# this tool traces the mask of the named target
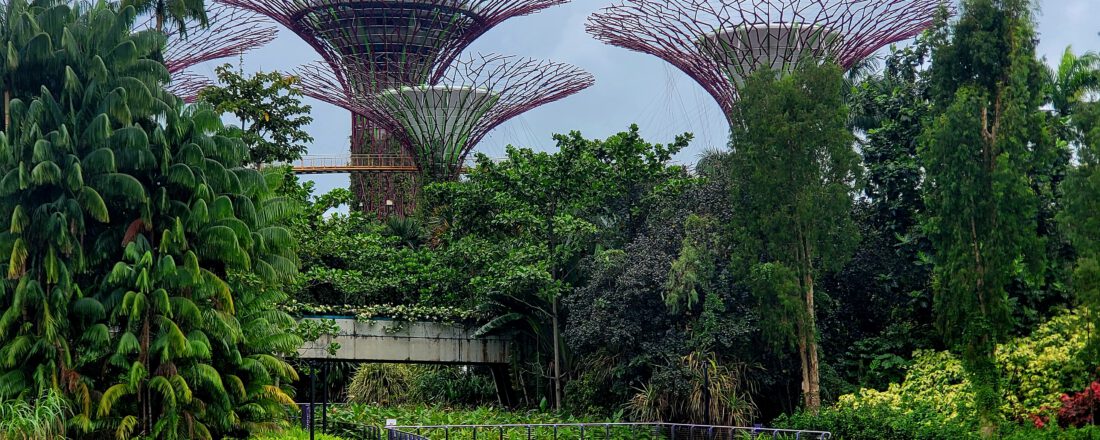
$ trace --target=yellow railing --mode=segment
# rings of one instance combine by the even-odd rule
[[[361,154],[350,154],[348,155],[334,155],[330,156],[320,155],[315,155],[304,156],[300,159],[290,164],[296,173],[304,174],[363,172],[417,172],[417,166],[411,157],[399,155]]]

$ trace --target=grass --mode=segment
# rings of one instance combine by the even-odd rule
[[[64,399],[54,392],[49,392],[32,402],[28,402],[20,399],[0,402],[0,440],[30,439],[43,440],[65,439],[65,430],[64,421],[67,415],[67,407]]]

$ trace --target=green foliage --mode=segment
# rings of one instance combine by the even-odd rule
[[[250,440],[310,440],[310,433],[306,430],[299,427],[293,427],[282,430],[268,433],[261,433],[248,438]],[[314,432],[313,440],[345,440],[345,438],[318,432]]]
[[[69,403],[58,393],[52,390],[32,401],[28,401],[20,399],[0,401],[0,440],[32,439],[49,440],[61,440],[66,438],[65,421],[70,413],[68,409]]]
[[[1003,1],[977,0],[963,2],[963,15],[950,31],[942,30],[937,37],[931,72],[934,101],[934,121],[928,125],[919,153],[926,171],[925,196],[929,215],[925,227],[933,247],[935,302],[938,326],[949,343],[960,352],[970,378],[976,385],[977,405],[986,435],[991,435],[1000,401],[999,380],[993,358],[995,346],[1011,327],[1010,284],[1017,279],[1035,285],[1040,278],[1043,242],[1037,234],[1038,202],[1035,190],[1029,185],[1028,173],[1043,159],[1039,151],[1047,141],[1042,125],[1041,66],[1036,58],[1031,2],[1024,0]]]
[[[165,25],[175,29],[174,31],[186,37],[189,30],[187,26],[197,24],[202,27],[208,26],[208,19],[206,12],[205,1],[201,0],[126,0],[120,3],[122,7],[132,6],[140,14],[153,14],[155,21],[155,30],[163,33]]]
[[[1075,126],[1081,134],[1081,141],[1077,148],[1078,166],[1069,173],[1064,185],[1065,196],[1064,201],[1065,208],[1058,220],[1077,253],[1073,271],[1073,286],[1079,302],[1090,310],[1090,325],[1100,325],[1100,281],[1100,237],[1097,233],[1100,228],[1100,217],[1095,213],[1100,212],[1100,103],[1082,103],[1075,117]],[[1093,360],[1100,359],[1100,348],[1095,339],[1091,342],[1090,354]]]
[[[867,405],[857,409],[849,408],[824,408],[817,416],[806,411],[782,416],[772,422],[771,426],[789,429],[800,429],[821,430],[831,432],[835,440],[972,440],[977,438],[972,427],[945,420],[940,413],[931,408],[914,405],[909,405],[909,411],[899,412],[892,408],[880,405]]]
[[[460,366],[433,366],[402,364],[364,364],[358,367],[352,380],[348,385],[347,394],[349,402],[385,406],[394,406],[415,404],[469,406],[496,402],[495,386],[490,375],[474,367]]]
[[[995,356],[997,372],[1002,381],[999,412],[1002,417],[1018,422],[1028,421],[1033,414],[1049,414],[1061,405],[1060,396],[1067,391],[1081,389],[1088,384],[1095,372],[1082,356],[1089,334],[1085,313],[1079,311],[1058,316],[1045,323],[1028,336],[1014,339],[998,346]],[[855,394],[840,396],[838,408],[857,411],[869,407],[883,407],[900,414],[926,409],[940,415],[942,422],[966,426],[977,425],[979,415],[976,400],[976,389],[959,359],[949,352],[919,351],[914,355],[904,381],[890,385],[885,391],[864,389]]]
[[[493,404],[497,403],[496,386],[490,372],[484,369],[476,367],[454,366],[422,366],[416,373],[413,382],[413,393],[419,402],[426,404],[441,404],[468,407]]]
[[[647,384],[641,386],[625,406],[628,415],[635,421],[648,422],[661,422],[669,420],[681,420],[692,423],[731,426],[748,426],[757,415],[757,408],[751,397],[752,385],[746,376],[749,368],[743,365],[722,365],[713,356],[700,353],[692,353],[681,358],[674,368],[669,370],[686,377],[686,387],[681,387],[669,380],[668,376],[656,376]]]
[[[816,416],[803,412],[781,417],[773,422],[772,426],[793,429],[825,430],[831,432],[836,440],[977,440],[979,436],[974,426],[946,420],[934,409],[918,405],[911,405],[909,410],[902,412],[884,405],[869,405],[857,409],[849,408],[827,408]],[[1026,425],[1007,424],[1000,428],[1001,439],[1012,440],[1091,440],[1100,437],[1100,427],[1092,426],[1078,429],[1036,428]]]
[[[679,257],[673,262],[666,286],[665,302],[673,312],[694,309],[711,289],[708,284],[715,274],[715,256],[709,248],[717,241],[713,232],[715,228],[713,219],[705,219],[691,214],[685,222],[685,236]]]
[[[414,401],[412,390],[412,383],[416,374],[415,366],[404,364],[365,363],[358,367],[347,389],[347,397],[349,402],[386,406],[398,405]]]
[[[865,77],[854,88],[850,101],[852,126],[865,134],[859,145],[866,177],[861,183],[863,196],[858,200],[852,213],[860,232],[860,243],[843,269],[822,278],[822,284],[830,296],[821,302],[821,341],[826,362],[832,365],[845,383],[831,392],[836,393],[850,392],[846,386],[881,388],[902,378],[910,354],[917,348],[930,346],[936,339],[932,326],[929,266],[924,256],[931,250],[918,224],[925,206],[920,189],[923,173],[917,155],[917,145],[931,106],[928,95],[927,63],[930,51],[929,38],[921,35],[912,45],[896,48],[885,59],[883,72]]]
[[[738,268],[760,298],[761,313],[776,314],[780,325],[788,333],[777,339],[797,341],[802,362],[804,400],[809,409],[820,407],[820,388],[815,280],[823,272],[836,271],[849,258],[858,240],[858,233],[850,215],[856,182],[860,175],[859,157],[852,148],[854,137],[846,126],[848,113],[840,92],[844,82],[840,69],[834,66],[806,66],[780,78],[767,69],[748,78],[742,88],[736,113],[738,120],[732,135],[730,159],[734,240],[738,245],[736,257]]]
[[[287,297],[281,287],[294,277],[297,263],[290,234],[279,225],[295,212],[293,206],[270,192],[267,177],[243,166],[247,153],[240,140],[227,135],[217,114],[207,106],[185,106],[162,88],[169,74],[156,59],[164,37],[156,31],[132,32],[135,8],[100,4],[75,7],[12,2],[5,19],[38,31],[36,38],[61,49],[37,54],[42,61],[68,67],[43,70],[12,90],[11,125],[0,137],[0,169],[6,190],[0,193],[2,220],[13,227],[0,234],[7,277],[0,285],[0,354],[0,396],[27,399],[54,391],[64,396],[73,414],[66,420],[67,436],[75,438],[210,438],[277,425],[293,402],[283,387],[298,376],[280,356],[295,351],[302,341],[284,332],[294,322],[274,306]]]
[[[314,120],[309,115],[311,107],[301,103],[302,93],[297,86],[297,78],[277,72],[258,72],[247,78],[232,70],[229,63],[215,68],[220,85],[208,87],[200,92],[199,99],[213,105],[217,111],[235,115],[241,122],[241,137],[249,149],[251,161],[258,165],[276,162],[288,162],[299,159],[313,139],[303,128]]]
[[[428,305],[404,304],[393,305],[387,304],[377,304],[358,307],[346,304],[338,306],[301,303],[291,299],[287,303],[279,305],[286,311],[297,316],[310,315],[327,315],[352,316],[362,322],[369,322],[377,320],[389,320],[401,322],[427,321],[445,323],[476,323],[480,321],[484,321],[484,317],[473,311],[450,306],[432,306]]]
[[[459,425],[482,424],[487,425],[529,423],[577,423],[597,421],[584,419],[562,414],[532,410],[514,412],[492,407],[480,407],[472,409],[462,409],[437,405],[378,406],[359,404],[351,404],[330,408],[329,421],[336,426],[335,432],[338,436],[344,433],[357,434],[356,427],[364,425],[383,427],[387,419],[395,419],[399,425],[415,424],[420,425]]]

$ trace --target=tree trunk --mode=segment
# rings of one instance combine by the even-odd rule
[[[801,390],[804,401],[804,407],[810,409],[810,403],[809,399],[810,393],[810,379],[808,353],[808,341],[806,338],[805,324],[800,324],[797,329],[798,333],[798,344],[800,360],[801,378]]]
[[[10,111],[11,92],[10,89],[4,91],[4,105],[3,109],[4,113],[4,129],[7,133],[10,129],[11,120]]]
[[[814,280],[812,274],[807,270],[805,277],[805,298],[807,322],[804,328],[806,332],[804,336],[807,347],[806,361],[807,387],[805,400],[807,410],[816,415],[819,411],[821,405],[818,346],[816,338],[816,313],[814,303]]]
[[[556,294],[552,301],[552,322],[554,359],[553,361],[554,365],[555,409],[560,410],[562,401],[562,393],[560,357],[560,333],[558,307],[558,298]]]

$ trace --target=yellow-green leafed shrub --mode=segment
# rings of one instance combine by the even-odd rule
[[[1004,400],[1003,414],[1011,420],[1024,420],[1027,416],[1047,409],[1052,410],[1059,407],[1061,393],[1081,389],[1092,380],[1094,371],[1080,358],[1089,334],[1083,311],[1060,315],[1043,324],[1027,337],[1020,337],[998,346],[996,353],[997,363],[1002,371]],[[973,392],[959,359],[947,352],[917,351],[903,382],[892,384],[884,391],[868,389],[840,397],[837,407],[843,409],[855,409],[871,407],[887,407],[905,413],[919,407],[933,409],[944,416],[947,422],[966,421],[971,417],[973,408]]]
[[[970,417],[973,406],[973,393],[970,382],[966,379],[961,362],[950,353],[923,350],[915,352],[913,362],[903,382],[892,384],[884,391],[869,389],[861,389],[858,393],[840,396],[837,407],[844,409],[887,408],[903,413],[911,412],[918,408],[928,409],[943,416],[945,422],[954,423]]]
[[[997,361],[1002,370],[1004,381],[1006,416],[1019,419],[1038,412],[1044,407],[1055,408],[1060,406],[1059,398],[1064,392],[1082,389],[1093,379],[1093,369],[1088,367],[1080,355],[1084,351],[1088,337],[1088,327],[1083,310],[1058,316],[1043,324],[1026,338],[1019,338],[999,346],[997,352]]]

